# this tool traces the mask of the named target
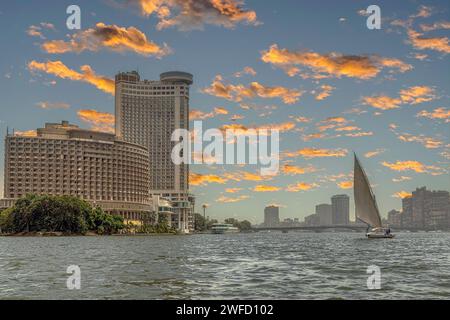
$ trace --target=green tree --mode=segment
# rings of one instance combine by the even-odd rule
[[[169,233],[170,231],[168,217],[166,214],[159,214],[158,217],[158,222],[155,228],[157,234],[158,233]]]
[[[240,222],[239,221],[239,225],[238,228],[242,231],[247,231],[251,229],[252,227],[251,223],[249,221],[245,220]]]
[[[13,207],[2,212],[0,219],[0,227],[3,232],[10,232],[14,233],[40,231],[77,233],[83,234],[90,230],[103,234],[109,234],[117,232],[124,227],[123,218],[119,216],[107,214],[99,207],[93,209],[89,203],[76,197],[70,196],[55,196],[43,195],[39,196],[30,194],[18,200]]]
[[[214,219],[209,220],[208,218],[206,223],[207,227],[208,230],[212,228],[212,225],[218,223],[218,220]]]
[[[233,226],[238,228],[242,231],[247,231],[251,229],[251,224],[248,220],[240,221],[234,218],[227,218],[229,219],[225,219],[225,223],[233,225]]]
[[[125,228],[124,219],[120,216],[107,214],[99,207],[95,207],[92,211],[88,218],[89,226],[91,230],[96,230],[100,234],[112,234],[117,232],[120,230]]]
[[[206,226],[206,222],[204,216],[198,213],[195,213],[194,216],[194,227],[195,231],[204,231]]]
[[[228,218],[223,221],[227,224],[230,224],[234,226],[235,227],[239,227],[239,221],[237,219],[233,218]]]
[[[12,216],[12,208],[8,208],[0,212],[0,232],[12,232],[13,225]]]

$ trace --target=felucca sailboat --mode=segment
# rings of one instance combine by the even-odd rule
[[[367,177],[355,153],[354,158],[354,192],[355,210],[356,218],[368,225],[368,229],[366,235],[369,238],[392,238],[394,237],[389,228],[383,228],[376,200]]]

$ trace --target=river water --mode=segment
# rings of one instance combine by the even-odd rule
[[[93,237],[0,237],[0,299],[450,299],[450,233],[399,233],[395,239],[367,240],[359,233],[260,233],[247,234],[174,236]],[[381,290],[369,290],[367,286],[367,268],[374,265],[381,269]],[[69,290],[66,285],[69,265],[78,265],[81,272],[81,289]]]

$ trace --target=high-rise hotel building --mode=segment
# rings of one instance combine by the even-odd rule
[[[29,193],[57,195],[70,195],[78,197],[103,208],[106,212],[121,215],[128,221],[142,221],[150,217],[149,213],[154,211],[148,189],[149,184],[148,155],[147,147],[119,140],[112,134],[81,129],[76,126],[64,121],[60,123],[46,123],[45,128],[37,129],[36,136],[21,136],[8,133],[5,139],[5,173],[4,190],[5,202],[9,207],[19,198]]]
[[[120,139],[147,147],[149,152],[150,182],[149,187],[151,195],[158,195],[171,200],[173,204],[175,213],[172,217],[172,225],[177,225],[180,230],[193,229],[192,219],[194,206],[194,198],[189,192],[189,168],[188,164],[175,165],[171,158],[172,150],[176,143],[171,141],[172,132],[177,129],[189,129],[189,87],[193,82],[193,75],[183,72],[169,72],[161,74],[159,81],[141,80],[137,71],[118,73],[115,78],[115,102],[116,136]]]

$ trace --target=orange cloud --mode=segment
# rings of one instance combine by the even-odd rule
[[[171,27],[176,27],[182,31],[202,28],[204,24],[209,24],[221,26],[228,28],[233,28],[239,23],[244,23],[252,25],[259,25],[256,12],[251,10],[245,10],[242,6],[242,2],[234,0],[132,0],[128,3],[137,4],[144,16],[156,15],[159,20],[157,27],[159,30]]]
[[[310,118],[299,116],[294,116],[290,115],[289,118],[294,120],[299,123],[308,123],[312,121],[312,119]]]
[[[263,185],[258,185],[254,187],[253,191],[256,192],[275,192],[281,190],[281,188],[273,186]]]
[[[347,131],[355,131],[362,130],[359,127],[355,126],[344,126],[342,127],[337,128],[334,130],[338,132]]]
[[[68,79],[76,81],[80,81],[92,84],[99,89],[110,94],[114,94],[115,88],[115,84],[113,79],[107,78],[103,76],[99,76],[93,71],[89,65],[84,65],[80,67],[81,73],[80,73],[69,68],[60,61],[50,61],[43,63],[38,62],[34,60],[28,63],[28,69],[31,71],[39,71],[47,73],[63,79]]]
[[[315,139],[320,139],[328,137],[328,135],[324,133],[311,133],[313,134],[302,135],[303,142],[304,141],[309,141]]]
[[[277,124],[276,124],[261,125],[255,128],[258,130],[277,130],[281,132],[288,131],[294,129],[296,125],[295,123],[291,122],[287,121],[289,122],[285,122]]]
[[[414,15],[411,16],[411,18],[426,18],[431,16],[432,12],[433,11],[431,7],[425,5],[421,5],[418,10],[418,12]]]
[[[241,188],[226,188],[225,191],[227,193],[237,193],[243,189]]]
[[[313,167],[300,167],[293,165],[286,164],[282,167],[282,171],[284,174],[293,175],[297,175],[314,172],[317,170]]]
[[[216,107],[212,112],[206,113],[199,110],[194,109],[190,111],[189,116],[190,120],[203,120],[208,118],[212,118],[218,115],[226,115],[229,113],[227,109],[220,107]]]
[[[382,162],[382,165],[389,168],[394,171],[413,171],[419,173],[425,173],[429,172],[434,175],[439,174],[440,168],[438,168],[434,166],[428,166],[418,161],[410,160],[408,161],[398,161],[394,163]]]
[[[343,117],[330,117],[326,119],[321,121],[321,123],[329,123],[344,124],[348,122],[348,120]]]
[[[367,158],[371,158],[379,155],[380,154],[385,152],[387,150],[383,149],[376,149],[378,150],[370,151],[368,152],[363,155]]]
[[[309,183],[301,182],[296,184],[290,185],[286,188],[286,191],[291,192],[307,191],[312,189],[318,186],[318,185],[314,183]]]
[[[113,114],[101,112],[94,110],[80,110],[76,113],[81,120],[89,124],[91,128],[91,130],[112,133],[116,132],[114,126],[115,124],[115,118]]]
[[[315,99],[321,101],[319,100],[323,100],[331,95],[331,92],[336,88],[328,85],[323,85],[320,87],[321,91],[316,95]]]
[[[352,124],[353,121],[351,119],[350,121],[343,117],[339,116],[340,117],[330,117],[315,124],[319,132],[305,135],[301,136],[304,141],[308,141],[313,139],[334,138],[343,137],[341,136],[350,137],[360,137],[369,136],[373,135],[373,132],[363,132],[361,128]],[[330,130],[335,130],[335,135],[330,135],[324,132]]]
[[[422,50],[432,50],[448,54],[450,53],[450,45],[448,37],[424,37],[422,33],[410,29],[407,31],[409,42],[415,49]]]
[[[363,104],[372,106],[372,107],[383,110],[388,110],[395,109],[399,108],[401,103],[402,103],[402,100],[398,98],[392,98],[388,96],[386,96],[380,95],[382,96],[363,97]]]
[[[342,189],[349,189],[353,188],[353,181],[343,181],[336,184]]]
[[[69,52],[75,52],[79,53],[86,50],[91,51],[97,51],[104,47],[118,52],[131,51],[144,56],[150,56],[161,57],[170,54],[171,50],[166,44],[160,46],[147,39],[146,35],[138,29],[134,27],[125,28],[114,25],[106,25],[100,22],[94,27],[72,34],[69,41],[59,40],[48,41],[42,44],[42,49],[48,53],[59,54]]]
[[[372,107],[383,110],[388,110],[400,108],[400,104],[417,104],[425,102],[430,101],[436,98],[433,88],[426,86],[414,86],[406,89],[402,89],[399,94],[400,96],[397,98],[393,98],[388,96],[382,95],[375,96],[369,97],[363,97],[362,100],[363,104],[372,106]]]
[[[373,134],[374,133],[370,131],[368,132],[359,132],[349,133],[345,134],[345,136],[350,137],[361,137],[372,136]]]
[[[41,27],[33,25],[28,28],[27,33],[28,35],[34,37],[38,37],[42,39],[45,39],[45,37],[42,33],[41,31]]]
[[[240,171],[236,172],[229,172],[224,174],[224,178],[230,180],[239,182],[240,181],[251,181],[258,182],[262,181],[271,180],[272,177],[267,175],[263,176],[259,174],[255,174],[250,172],[244,171]]]
[[[249,196],[243,195],[236,197],[228,197],[222,196],[217,199],[216,202],[225,203],[234,203],[239,202],[245,200],[249,198]]]
[[[189,183],[194,186],[204,186],[210,183],[213,183],[224,184],[227,180],[217,175],[206,175],[195,173],[190,173],[189,178]]]
[[[425,60],[428,56],[427,54],[414,53],[413,56],[414,58],[419,60],[421,61]]]
[[[263,179],[265,178],[260,175],[247,172],[242,172],[239,174],[242,174],[241,178],[244,180],[249,181],[260,181],[265,180]]]
[[[288,152],[285,156],[290,157],[301,156],[307,159],[311,158],[330,157],[343,157],[347,155],[347,150],[345,149],[336,149],[334,150],[328,149],[305,148],[299,150],[295,152]]]
[[[294,89],[290,89],[280,86],[271,87],[265,86],[257,82],[252,82],[248,87],[241,84],[236,85],[223,83],[222,77],[218,74],[213,81],[209,88],[203,88],[202,92],[232,101],[239,102],[245,99],[251,99],[256,97],[265,98],[280,98],[285,104],[293,104],[297,102],[304,92]]]
[[[234,135],[238,136],[239,135],[243,135],[260,134],[260,135],[264,133],[259,130],[277,130],[283,132],[291,130],[295,128],[296,124],[292,122],[284,122],[277,124],[268,124],[257,126],[251,127],[247,127],[241,124],[228,124],[221,126],[220,130],[224,131],[228,130],[232,131]]]
[[[417,142],[426,147],[424,148],[431,149],[435,149],[440,147],[443,146],[443,142],[435,139],[431,137],[427,137],[423,135],[416,136],[409,134],[405,133],[403,134],[399,134],[398,137],[401,141],[408,142]]]
[[[338,53],[321,54],[313,52],[301,52],[303,51],[294,52],[287,49],[279,49],[275,43],[266,51],[262,51],[262,61],[269,63],[284,70],[288,75],[292,76],[300,73],[301,71],[298,66],[306,67],[312,70],[315,78],[331,77],[333,76],[339,78],[343,76],[367,80],[376,76],[385,68],[396,69],[401,72],[405,72],[411,70],[412,66],[398,59],[392,58],[385,58],[373,55],[369,56],[345,55]]]
[[[30,36],[34,37],[38,37],[42,39],[46,39],[42,32],[44,29],[48,29],[55,30],[55,26],[53,24],[45,22],[42,22],[38,25],[32,25],[28,28],[27,33]]]
[[[402,199],[412,197],[412,193],[411,193],[404,191],[401,191],[397,192],[392,196],[396,198],[400,198]]]
[[[252,68],[247,66],[241,71],[235,73],[234,76],[238,78],[242,77],[244,75],[256,76],[257,72]]]
[[[446,120],[446,122],[449,122],[450,120],[450,110],[442,107],[438,108],[437,108],[430,112],[425,110],[420,111],[417,115],[417,117],[423,117],[431,119],[435,119]]]
[[[317,128],[322,132],[327,130],[334,129],[338,127],[342,126],[348,123],[348,120],[343,117],[330,117],[317,123]]]
[[[422,31],[427,32],[436,30],[441,29],[450,29],[450,21],[439,21],[441,22],[436,22],[432,24],[421,24],[420,26],[422,30]]]
[[[246,116],[235,114],[230,118],[231,121],[235,121],[244,119],[245,117]]]
[[[433,88],[426,86],[416,86],[405,89],[404,89],[400,91],[400,97],[403,103],[416,104],[433,100],[435,97]]]

